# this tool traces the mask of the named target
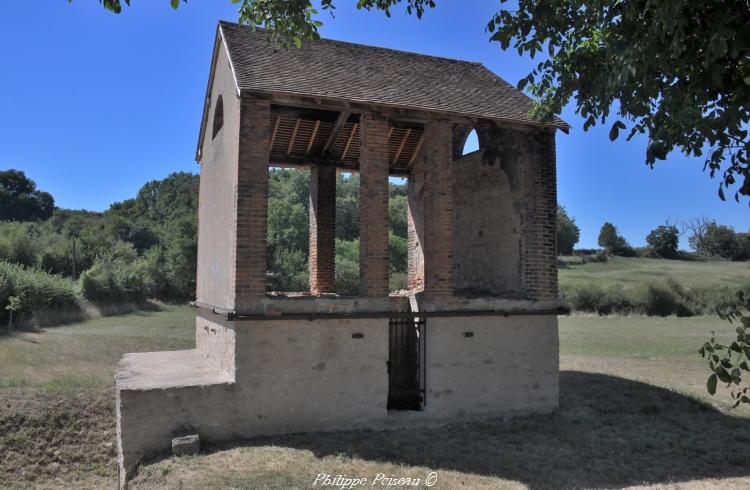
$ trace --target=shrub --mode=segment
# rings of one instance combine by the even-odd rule
[[[300,250],[291,250],[282,247],[276,249],[275,254],[270,269],[270,273],[267,286],[269,290],[276,291],[293,291],[300,292],[309,290],[309,273],[308,262],[306,254]]]
[[[402,272],[391,272],[389,279],[389,290],[394,291],[405,290],[407,287],[407,274]]]
[[[570,309],[574,311],[598,313],[601,304],[604,298],[605,294],[604,290],[600,286],[593,284],[586,284],[573,289],[562,294],[564,300]]]
[[[63,277],[48,274],[40,270],[6,262],[0,260],[0,321],[6,324],[8,312],[6,308],[11,297],[16,297],[20,303],[20,307],[15,315],[18,319],[27,318],[36,313],[44,311],[81,310],[81,301],[73,282]]]
[[[337,293],[341,295],[357,295],[359,292],[359,264],[342,256],[337,256],[335,268],[335,288]]]
[[[97,304],[111,304],[131,302],[138,303],[144,302],[149,295],[147,270],[143,261],[139,261],[134,264],[117,257],[109,257],[96,260],[93,266],[81,275],[80,282],[82,295],[88,300]]]
[[[668,316],[674,314],[681,316],[691,316],[690,311],[681,300],[677,293],[666,284],[654,283],[647,283],[638,288],[637,299],[638,297],[637,307],[641,312],[651,316]]]

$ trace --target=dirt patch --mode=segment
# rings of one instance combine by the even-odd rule
[[[95,488],[111,487],[116,480],[116,451],[115,436],[114,395],[111,390],[94,390],[53,393],[37,391],[7,389],[0,392],[0,482],[11,487],[51,488],[56,487]]]

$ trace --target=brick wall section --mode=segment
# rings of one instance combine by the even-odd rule
[[[376,114],[363,114],[360,119],[360,192],[359,215],[360,241],[360,295],[367,297],[383,297],[388,295],[389,289],[388,210],[388,142],[389,124],[385,118]]]
[[[424,241],[423,245],[425,265],[424,270],[425,282],[424,291],[427,296],[444,296],[452,294],[452,256],[453,212],[454,207],[452,185],[453,180],[452,175],[452,124],[442,121],[431,121],[425,125],[422,156],[424,177],[423,201],[424,211]]]
[[[310,177],[309,248],[309,259],[310,291],[314,294],[335,292],[335,231],[336,217],[335,213],[336,203],[336,168],[332,166],[313,165],[311,169]]]
[[[524,151],[529,157],[524,173],[524,189],[527,197],[525,213],[525,250],[524,283],[527,294],[530,298],[538,300],[557,300],[558,288],[557,282],[556,227],[557,195],[556,190],[556,162],[555,133],[546,131],[534,131],[525,133]]]
[[[270,146],[269,124],[270,116],[270,102],[247,97],[241,99],[240,116],[240,138],[236,195],[236,234],[235,253],[233,259],[234,285],[236,292],[236,307],[240,308],[255,298],[265,295],[266,285],[266,241],[268,194],[268,165]]]

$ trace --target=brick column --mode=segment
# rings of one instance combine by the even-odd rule
[[[239,152],[236,195],[236,239],[232,261],[232,270],[234,274],[235,304],[238,310],[246,309],[260,297],[265,296],[266,284],[266,250],[268,183],[268,168],[270,145],[269,123],[270,119],[270,102],[242,96],[240,110]]]
[[[360,192],[359,215],[360,243],[360,295],[370,297],[386,297],[389,292],[388,208],[388,140],[389,124],[383,116],[372,114],[363,114],[360,119]]]
[[[558,295],[557,274],[556,229],[557,196],[556,191],[556,162],[555,133],[547,131],[538,131],[524,133],[524,151],[528,156],[529,160],[524,178],[524,184],[526,196],[525,229],[525,260],[524,281],[526,292],[530,298],[538,300],[556,300]]]
[[[424,216],[423,222],[424,236],[423,244],[424,266],[424,292],[428,297],[452,295],[452,243],[453,221],[452,162],[452,127],[450,123],[442,121],[434,121],[425,124],[422,158],[423,159],[424,185],[422,193]]]
[[[336,200],[336,168],[332,166],[313,165],[311,169],[310,176],[309,229],[309,264],[310,290],[312,294],[331,293],[335,291],[335,228],[336,220],[335,216]]]

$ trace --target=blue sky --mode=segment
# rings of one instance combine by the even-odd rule
[[[137,0],[119,16],[106,13],[96,0],[49,0],[42,5],[38,2],[1,2],[0,7],[0,64],[3,68],[0,78],[0,168],[23,169],[43,189],[52,193],[60,207],[104,210],[112,202],[132,197],[145,181],[162,178],[174,171],[198,171],[194,156],[216,22],[236,19],[235,7],[227,0],[191,0],[173,12],[167,0]],[[750,227],[750,212],[747,205],[717,199],[717,180],[710,180],[702,170],[702,160],[675,154],[652,170],[644,164],[645,140],[609,142],[607,126],[583,132],[581,119],[569,107],[561,115],[574,127],[569,135],[559,134],[557,141],[559,202],[575,217],[582,230],[580,247],[594,247],[601,223],[611,220],[633,245],[642,245],[649,230],[669,219],[674,222],[705,215],[744,231]],[[480,62],[513,84],[527,73],[534,62],[489,42],[483,27],[499,4],[495,1],[441,2],[421,20],[404,15],[399,7],[390,20],[379,12],[356,11],[351,1],[339,0],[334,19],[322,12],[324,37]]]

